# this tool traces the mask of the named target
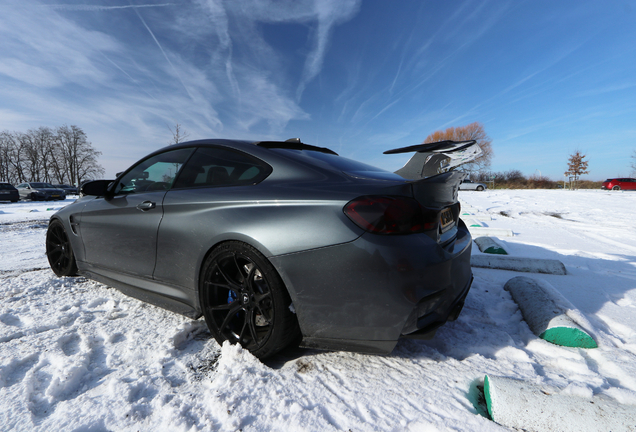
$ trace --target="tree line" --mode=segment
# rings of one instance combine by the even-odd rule
[[[600,189],[602,182],[600,181],[578,180],[575,185],[571,182],[566,183],[562,180],[555,181],[545,176],[535,174],[528,176],[524,175],[520,170],[514,169],[504,172],[498,172],[486,171],[475,174],[471,178],[475,181],[487,184],[489,188],[502,189],[546,189],[569,188],[592,189]]]
[[[97,151],[88,140],[85,132],[80,128],[74,125],[69,126],[64,125],[56,128],[41,127],[29,130],[25,133],[4,131],[0,133],[0,181],[16,184],[27,182],[41,182],[79,185],[88,180],[97,178],[104,175],[104,170],[97,160],[101,153]]]

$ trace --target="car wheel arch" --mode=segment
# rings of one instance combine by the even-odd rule
[[[46,255],[52,270],[58,277],[69,276],[74,276],[78,275],[78,268],[73,246],[68,232],[68,228],[62,219],[57,217],[52,217],[49,222],[46,237]]]
[[[271,259],[274,255],[259,242],[252,238],[236,233],[233,235],[227,235],[222,239],[218,240],[209,247],[201,256],[197,264],[197,272],[194,285],[197,293],[196,298],[197,303],[195,307],[196,311],[202,314],[202,307],[200,297],[200,285],[204,269],[204,265],[208,257],[218,248],[226,243],[235,242],[241,242],[255,249],[263,255],[270,263],[274,268],[283,282],[283,284],[292,301],[292,304],[297,304],[298,298],[296,291],[290,281],[285,271],[280,267],[276,261]],[[300,313],[297,307],[295,309],[297,315]]]
[[[223,245],[232,242],[238,242],[243,243],[255,249],[265,257],[271,263],[271,259],[272,253],[259,242],[252,238],[238,233],[227,233],[220,239],[215,239],[200,257],[195,268],[197,269],[194,286],[198,294],[200,290],[200,285],[204,269],[204,265],[209,256],[217,249]],[[199,295],[197,294],[197,310],[202,311]],[[272,263],[272,264],[280,276],[280,270]],[[286,287],[287,291],[291,291]]]
[[[199,274],[197,284],[197,292],[198,312],[205,317],[207,325],[219,343],[221,343],[217,337],[217,335],[210,325],[210,317],[206,314],[211,314],[215,312],[203,311],[206,296],[210,295],[210,286],[204,287],[205,280],[209,278],[212,273],[209,273],[211,268],[222,260],[227,260],[226,254],[233,254],[240,250],[239,255],[234,256],[234,262],[236,266],[241,259],[241,261],[245,259],[253,264],[259,270],[263,270],[263,280],[268,280],[267,285],[273,289],[275,285],[270,285],[270,281],[277,280],[278,292],[282,292],[283,294],[278,295],[278,310],[289,317],[283,318],[277,312],[278,320],[284,320],[288,325],[293,322],[294,324],[284,330],[280,327],[280,323],[275,326],[285,333],[282,337],[279,333],[276,339],[283,337],[288,339],[284,346],[285,346],[297,339],[300,335],[300,328],[298,324],[298,318],[294,317],[295,312],[286,301],[293,301],[286,283],[279,270],[266,255],[250,244],[243,241],[228,239],[217,243],[208,250],[199,268]],[[222,331],[222,329],[217,328],[216,331]],[[290,315],[291,310],[294,315]],[[286,311],[287,307],[291,309]],[[227,276],[223,276],[228,280]]]

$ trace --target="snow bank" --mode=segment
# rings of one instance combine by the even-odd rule
[[[530,330],[504,284],[518,272],[474,268],[475,280],[459,319],[443,326],[432,341],[402,340],[389,357],[299,349],[287,351],[263,364],[238,346],[219,346],[210,336],[202,320],[194,321],[137,301],[103,285],[80,278],[57,278],[48,268],[43,244],[51,203],[2,204],[0,218],[0,430],[58,431],[149,430],[192,431],[290,431],[509,431],[487,418],[487,407],[478,386],[485,375],[511,377],[554,388],[571,397],[609,396],[625,404],[636,404],[636,228],[630,216],[636,206],[636,194],[550,191],[485,191],[478,194],[460,192],[460,200],[492,228],[514,230],[516,236],[506,238],[505,245],[511,255],[563,261],[568,270],[568,276],[541,275],[576,308],[575,322],[588,321],[600,348],[588,350],[558,346],[537,338]],[[612,209],[613,220],[607,225],[607,209]],[[40,210],[36,212],[15,212],[18,208]],[[349,313],[365,313],[354,308]]]

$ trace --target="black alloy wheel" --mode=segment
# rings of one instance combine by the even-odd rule
[[[295,314],[290,311],[291,300],[282,280],[270,262],[253,247],[241,242],[227,242],[214,249],[203,264],[200,283],[200,297],[202,310],[208,327],[219,344],[227,340],[232,343],[239,343],[257,357],[262,359],[277,353],[291,343],[299,334],[299,329]]]
[[[49,224],[46,237],[46,252],[49,263],[53,271],[58,277],[71,276],[77,275],[77,267],[71,244],[63,224],[59,220],[55,219]]]
[[[620,186],[617,185],[613,187],[612,190],[613,190],[617,191],[621,189]]]

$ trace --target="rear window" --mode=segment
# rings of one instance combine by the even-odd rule
[[[295,158],[320,167],[326,169],[343,172],[354,177],[387,180],[404,180],[401,176],[386,170],[370,165],[340,156],[320,152],[304,150],[278,149],[271,150],[282,154],[291,155]]]
[[[3,190],[11,190],[16,189],[13,186],[7,183],[0,183],[0,189]]]

